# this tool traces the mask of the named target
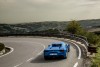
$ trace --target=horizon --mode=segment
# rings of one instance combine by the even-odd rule
[[[34,23],[43,23],[48,22],[46,23],[51,22],[67,22],[65,23],[72,21],[74,20],[72,20],[68,20],[70,21],[44,21],[32,22],[26,22],[14,23],[0,23],[1,24],[28,24],[31,23],[29,24]],[[100,19],[87,19],[83,20],[75,20],[76,21],[80,22],[81,21],[93,21],[100,20]]]

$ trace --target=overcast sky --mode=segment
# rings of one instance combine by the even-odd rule
[[[100,18],[100,0],[0,0],[0,23],[20,23],[25,22],[46,21],[60,21],[75,20],[90,19],[94,19],[98,18],[96,19]]]

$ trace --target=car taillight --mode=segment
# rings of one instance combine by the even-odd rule
[[[60,50],[60,52],[64,52],[64,50]]]

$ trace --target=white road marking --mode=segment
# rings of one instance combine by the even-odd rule
[[[15,66],[13,67],[17,67],[23,64],[24,63],[21,63]]]
[[[73,40],[70,41],[71,43],[73,43],[78,49],[79,51],[78,59],[81,59],[81,50],[79,46],[73,42]],[[69,41],[69,40],[68,40]]]
[[[87,53],[88,51],[87,47],[83,44],[80,43],[82,42],[78,42],[74,40],[71,41],[76,42],[81,45],[82,45],[86,50]],[[86,43],[88,47],[88,43],[83,39]],[[69,41],[71,39],[65,39]],[[84,50],[83,51],[84,53]]]
[[[79,54],[78,59],[82,58],[81,57],[81,50],[79,46],[73,42],[72,42],[78,49],[79,50]]]
[[[29,60],[35,59],[33,57],[29,59],[25,62],[31,61]]]
[[[5,46],[11,49],[10,52],[9,52],[5,54],[0,56],[0,58],[9,54],[13,52],[15,50],[11,47]]]
[[[88,51],[87,47],[83,44],[81,44],[78,42],[76,42],[83,46],[86,50],[87,53]]]
[[[77,67],[78,66],[78,62],[76,62],[73,67]]]

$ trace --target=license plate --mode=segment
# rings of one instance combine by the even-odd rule
[[[52,53],[49,55],[57,55],[57,53]]]

